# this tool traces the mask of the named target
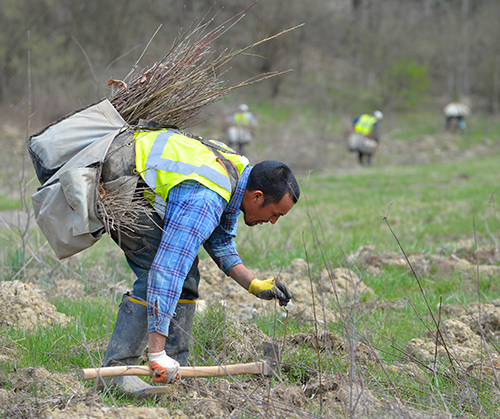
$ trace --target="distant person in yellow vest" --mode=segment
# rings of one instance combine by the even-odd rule
[[[248,144],[253,139],[254,131],[257,125],[257,121],[253,114],[249,111],[249,107],[245,104],[241,104],[239,107],[237,112],[231,117],[230,124],[227,133],[227,138],[229,145],[236,149],[242,156],[243,154],[244,145]]]
[[[354,132],[362,135],[365,139],[365,141],[360,142],[357,147],[360,165],[371,165],[371,157],[376,151],[380,142],[380,122],[383,118],[382,112],[377,110],[373,115],[365,114],[356,117],[353,121],[353,126]],[[370,141],[366,141],[367,138]]]

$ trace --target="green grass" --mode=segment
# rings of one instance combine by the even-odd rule
[[[373,244],[381,251],[399,251],[397,243],[383,218],[385,216],[406,251],[433,251],[460,238],[471,238],[474,234],[474,224],[479,244],[492,244],[488,230],[495,232],[498,216],[496,206],[491,199],[500,193],[500,172],[498,168],[498,156],[488,156],[457,163],[449,163],[395,167],[372,167],[356,175],[336,176],[314,176],[303,178],[299,203],[275,225],[267,225],[251,230],[242,224],[239,228],[238,247],[243,259],[251,266],[262,268],[289,264],[294,257],[304,256],[304,246],[311,251],[314,246],[314,233],[320,237],[322,244],[336,265],[342,264],[343,251],[349,253],[360,246]]]
[[[410,141],[419,136],[426,135],[434,135],[444,130],[444,113],[442,117],[434,112],[420,112],[418,113],[413,112],[409,113],[397,113],[397,120],[393,121],[390,115],[386,116],[390,121],[382,121],[381,125],[383,129],[383,132],[399,140]]]
[[[45,366],[49,371],[68,372],[68,366],[92,367],[89,357],[89,352],[97,366],[102,364],[106,347],[103,345],[105,333],[112,332],[117,311],[118,302],[108,298],[87,299],[83,301],[75,301],[64,299],[53,301],[58,311],[72,317],[67,326],[54,325],[33,330],[21,330],[14,327],[1,329],[3,342],[6,346],[16,341],[16,346],[19,350],[16,359],[16,365],[23,368],[29,366]],[[6,369],[12,369],[13,365],[6,364]]]
[[[382,121],[382,133],[398,140],[409,141],[424,135],[433,136],[441,135],[445,133],[444,118],[444,114],[433,112],[414,112],[410,113],[398,113],[396,116],[388,115],[386,120]],[[497,117],[487,114],[476,114],[466,119],[467,131],[467,135],[461,135],[462,139],[458,145],[461,149],[481,143],[485,139],[492,141],[496,141],[500,139],[500,121]]]
[[[21,204],[20,200],[16,197],[5,195],[0,194],[0,211],[15,210],[16,210],[21,208]]]
[[[234,327],[236,320],[230,309],[226,309],[223,305],[209,305],[206,310],[196,315],[193,329],[196,342],[193,342],[190,354],[191,359],[196,361],[196,365],[217,365],[221,363],[233,363],[250,362],[252,361],[248,353],[240,353],[234,350],[234,343],[239,342],[242,346],[245,341],[245,336],[240,335],[238,328]],[[227,345],[229,341],[232,345]]]

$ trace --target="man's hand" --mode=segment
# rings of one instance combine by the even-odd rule
[[[279,281],[276,282],[274,278],[269,279],[265,280],[254,279],[250,284],[248,291],[252,294],[259,298],[267,300],[278,299],[280,306],[286,306],[292,297],[291,293],[283,282]]]
[[[171,381],[180,379],[180,364],[173,359],[167,356],[164,350],[157,353],[150,353],[149,356],[150,365],[154,372],[153,377],[153,381],[157,383],[167,383]]]

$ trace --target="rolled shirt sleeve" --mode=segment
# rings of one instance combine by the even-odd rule
[[[228,275],[232,267],[243,262],[236,250],[234,239],[237,233],[237,224],[239,216],[241,213],[240,207],[247,185],[252,166],[248,165],[243,171],[239,180],[235,191],[223,213],[219,224],[209,238],[204,244],[204,248],[214,261],[225,274]]]
[[[225,274],[228,275],[232,267],[243,262],[236,250],[234,239],[236,237],[238,213],[223,214],[221,221],[207,241],[203,245],[205,249],[214,261]]]

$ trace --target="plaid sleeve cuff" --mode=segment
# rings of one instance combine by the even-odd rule
[[[148,316],[148,332],[151,333],[156,332],[164,336],[168,336],[168,332],[170,323],[170,318],[165,316],[162,320],[158,319],[153,315],[154,316]]]

